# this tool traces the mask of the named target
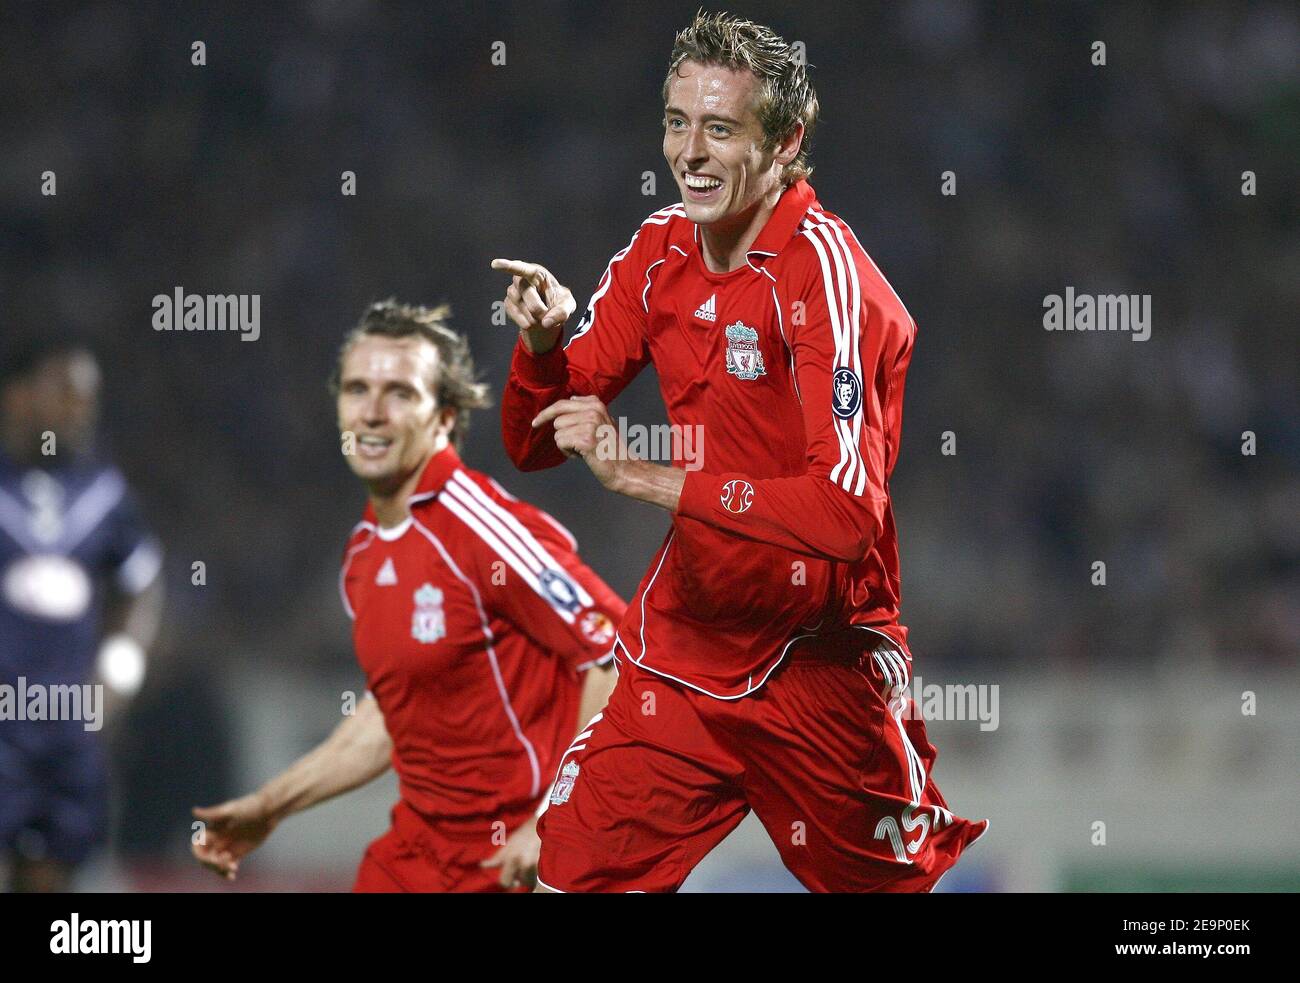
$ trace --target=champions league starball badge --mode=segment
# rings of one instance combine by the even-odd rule
[[[576,612],[581,606],[575,586],[564,573],[558,570],[548,568],[542,570],[538,576],[539,581],[543,589],[554,605],[571,612]]]
[[[847,368],[840,368],[834,372],[832,390],[832,408],[835,415],[843,419],[850,419],[857,411],[861,402],[861,383],[856,373]]]

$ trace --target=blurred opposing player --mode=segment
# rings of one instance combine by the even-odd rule
[[[136,691],[143,679],[145,653],[155,637],[161,608],[160,549],[146,530],[122,474],[95,452],[94,441],[101,376],[94,355],[74,343],[52,338],[13,345],[0,361],[0,847],[12,891],[66,891],[76,868],[104,839],[107,829],[107,778],[98,732],[111,705]]]
[[[362,892],[486,891],[531,888],[537,857],[536,814],[559,756],[574,736],[576,723],[597,714],[613,685],[611,641],[625,604],[578,557],[572,536],[546,513],[509,495],[489,477],[463,465],[457,454],[473,409],[487,404],[486,386],[476,382],[467,342],[446,326],[447,308],[428,309],[386,302],[372,306],[343,345],[333,385],[347,462],[369,491],[369,503],[346,548],[340,580],[343,604],[354,621],[353,641],[370,692],[326,741],[252,795],[193,813],[209,826],[194,855],[220,873],[233,878],[241,860],[287,816],[370,781],[392,765],[398,772],[401,793],[388,833],[369,845],[353,889]]]
[[[696,864],[753,808],[791,871],[810,889],[822,891],[928,891],[987,825],[953,816],[932,779],[936,754],[906,693],[912,659],[898,617],[898,554],[888,484],[899,446],[903,387],[917,329],[909,313],[844,222],[820,206],[808,181],[808,142],[818,114],[817,97],[794,50],[767,28],[724,15],[701,15],[677,38],[665,84],[664,153],[684,200],[651,215],[609,265],[568,345],[557,344],[574,300],[546,269],[502,259],[492,265],[515,274],[505,305],[521,331],[503,401],[504,442],[519,468],[542,469],[579,453],[605,488],[669,510],[674,520],[618,630],[619,683],[604,712],[565,755],[541,830],[540,889],[567,891],[675,891]],[[655,365],[671,423],[707,434],[703,469],[690,471],[630,459],[605,407],[649,361]]]

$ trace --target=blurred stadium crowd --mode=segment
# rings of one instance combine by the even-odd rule
[[[326,380],[339,340],[368,302],[392,295],[414,302],[450,301],[494,390],[504,381],[515,331],[492,315],[506,282],[487,265],[497,255],[545,262],[584,304],[604,266],[648,213],[676,199],[660,153],[660,87],[673,35],[694,5],[385,4],[326,0],[226,10],[119,3],[7,5],[0,15],[0,302],[0,333],[73,330],[90,339],[105,371],[104,443],[133,485],[167,551],[168,614],[149,682],[113,739],[128,798],[118,843],[141,852],[178,848],[188,830],[187,806],[230,792],[228,717],[214,686],[233,665],[262,672],[348,673],[353,657],[336,587],[340,549],[364,502],[341,460]],[[1066,670],[1074,687],[1117,669],[1177,674],[1217,665],[1294,666],[1300,635],[1300,411],[1296,383],[1300,267],[1295,162],[1300,156],[1300,15],[1291,4],[1011,5],[915,0],[890,5],[746,3],[735,8],[805,43],[822,104],[812,182],[824,204],[848,221],[913,313],[920,329],[907,390],[903,448],[892,486],[902,549],[904,616],[923,675]],[[580,466],[521,476],[504,457],[494,410],[475,417],[465,459],[546,508],[575,532],[591,565],[629,596],[668,524],[666,516],[606,494]],[[1065,290],[1152,295],[1152,338],[1044,331],[1043,297]],[[262,335],[156,333],[149,325],[153,295],[187,291],[261,295]],[[633,423],[664,420],[650,372],[613,407]],[[57,196],[40,195],[41,172],[56,172]],[[356,196],[340,194],[342,171],[356,172]],[[1090,583],[1094,560],[1106,562],[1106,587]],[[191,585],[192,562],[206,563],[207,585]],[[206,66],[191,65],[193,41],[206,43]],[[1242,195],[1243,171],[1255,172],[1258,194]],[[940,194],[943,171],[955,173],[956,195]],[[1106,65],[1091,64],[1095,40],[1106,42]],[[1242,454],[1243,431],[1256,434],[1256,454]],[[944,431],[955,433],[956,454],[940,452]]]

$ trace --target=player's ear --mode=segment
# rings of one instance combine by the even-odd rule
[[[776,159],[782,166],[788,165],[797,157],[804,137],[805,129],[803,122],[799,122],[788,136],[778,144]]]
[[[457,419],[457,408],[450,406],[443,406],[439,408],[436,419],[436,428],[438,436],[449,438]]]

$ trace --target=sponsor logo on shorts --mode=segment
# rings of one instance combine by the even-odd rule
[[[749,482],[739,479],[734,479],[724,484],[721,496],[721,504],[730,512],[738,514],[747,510],[752,503],[754,489]]]

